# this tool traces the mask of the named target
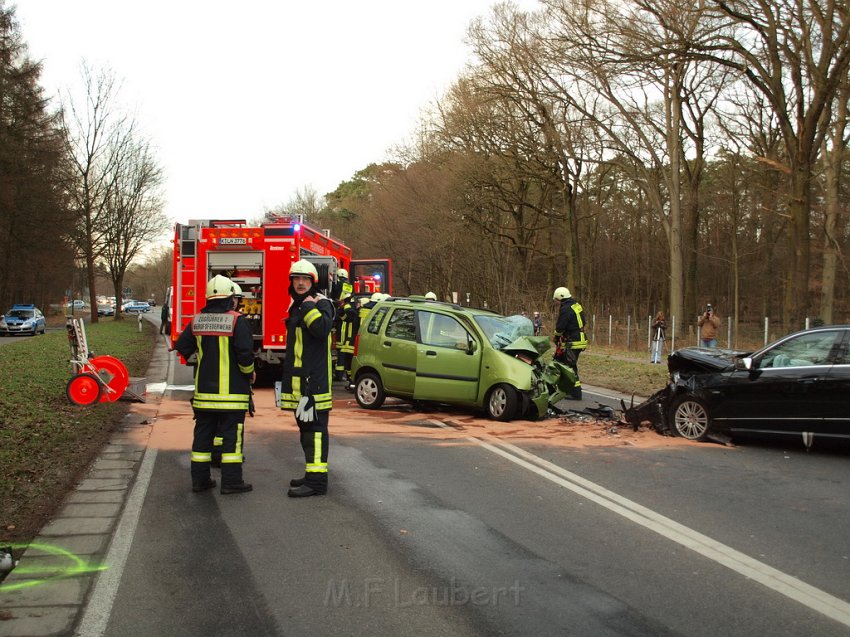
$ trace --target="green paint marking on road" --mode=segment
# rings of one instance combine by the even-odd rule
[[[38,586],[59,580],[106,570],[108,566],[104,564],[91,563],[59,546],[39,543],[12,545],[11,549],[36,549],[55,556],[66,558],[69,562],[67,566],[37,567],[24,564],[15,568],[14,572],[19,575],[30,576],[33,578],[25,581],[8,583],[0,583],[0,593],[9,592]]]

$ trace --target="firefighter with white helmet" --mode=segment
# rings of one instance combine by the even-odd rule
[[[314,265],[303,258],[291,265],[289,291],[292,301],[286,323],[287,332],[286,351],[283,367],[280,402],[281,409],[294,411],[296,422],[299,428],[301,445],[305,455],[305,476],[290,481],[289,497],[303,497],[326,494],[328,487],[328,458],[329,440],[328,435],[329,413],[332,407],[331,371],[331,334],[335,313],[332,301],[318,292],[318,273]]]
[[[335,371],[336,379],[342,380],[350,370],[351,360],[353,356],[354,344],[354,336],[357,331],[358,312],[353,294],[353,286],[349,279],[348,271],[344,268],[338,268],[336,274],[336,279],[331,296],[335,303],[337,312],[335,319],[334,328],[336,335],[337,354]]]
[[[252,490],[252,485],[244,482],[242,472],[245,414],[250,405],[251,385],[256,378],[254,366],[253,339],[249,325],[243,316],[233,310],[234,283],[226,276],[216,275],[209,280],[206,289],[206,304],[185,328],[175,343],[175,349],[187,360],[196,353],[198,362],[195,374],[195,389],[192,400],[195,422],[191,459],[192,488],[196,493],[216,487],[216,481],[210,476],[213,453],[213,442],[216,434],[221,435],[221,494],[245,493]]]
[[[559,302],[559,309],[555,329],[556,359],[572,368],[577,378],[571,397],[575,399],[581,399],[582,395],[581,383],[578,377],[577,361],[580,354],[587,346],[584,311],[580,303],[573,298],[568,288],[564,287],[559,287],[554,290],[553,301]]]

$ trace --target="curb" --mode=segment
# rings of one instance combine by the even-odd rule
[[[58,511],[26,549],[17,566],[0,584],[0,634],[9,637],[47,637],[71,635],[79,622],[100,572],[109,567],[103,563],[113,541],[113,536],[143,460],[163,394],[146,392],[144,403],[133,403],[84,477],[67,497]],[[148,386],[166,380],[169,367],[169,353],[164,339],[159,338],[146,377]]]

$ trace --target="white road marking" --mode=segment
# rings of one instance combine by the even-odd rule
[[[477,437],[471,436],[467,439],[554,483],[567,489],[667,538],[818,612],[846,626],[850,626],[850,604],[832,595],[687,527],[520,448],[488,435]],[[432,421],[447,429],[457,429],[436,420]]]
[[[113,534],[112,540],[105,558],[107,569],[100,572],[89,600],[75,634],[79,637],[93,637],[103,635],[107,627],[115,597],[122,578],[125,564],[130,550],[158,451],[148,447],[143,458],[135,483],[126,503],[123,513]]]

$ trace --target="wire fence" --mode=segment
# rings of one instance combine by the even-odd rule
[[[653,346],[653,316],[637,319],[632,317],[618,318],[611,315],[603,317],[592,315],[586,327],[586,332],[589,343],[619,349],[650,352]],[[780,321],[765,317],[760,321],[741,321],[736,323],[721,319],[721,325],[716,336],[718,348],[723,348],[743,350],[755,350],[794,330],[784,330]],[[663,349],[665,354],[680,348],[700,345],[700,329],[697,324],[698,317],[694,317],[683,325],[675,316],[667,320],[664,336]],[[802,329],[809,329],[811,320],[807,318]]]

